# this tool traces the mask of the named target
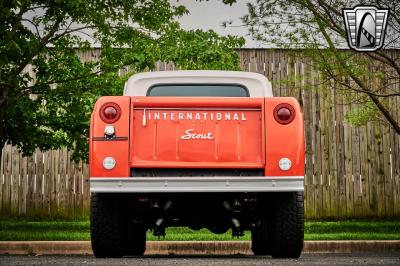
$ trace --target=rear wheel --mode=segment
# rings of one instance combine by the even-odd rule
[[[304,235],[304,207],[303,192],[295,192],[291,193],[282,193],[278,194],[275,203],[275,208],[274,215],[271,222],[272,243],[273,243],[271,251],[272,256],[276,258],[298,258],[300,255],[303,247]]]
[[[121,257],[122,255],[123,242],[122,235],[122,214],[119,207],[119,203],[118,199],[115,195],[92,193],[91,198],[91,211],[90,218],[91,240],[93,252],[96,257]]]
[[[129,224],[127,224],[126,230],[125,232],[125,236],[123,240],[124,241],[123,245],[124,249],[123,255],[128,256],[140,256],[144,254],[146,247],[146,230],[142,224],[138,224],[134,223],[128,219]]]
[[[260,224],[251,230],[252,250],[255,255],[270,255],[270,235],[268,231],[269,227],[268,223],[266,218],[265,218],[261,220]]]

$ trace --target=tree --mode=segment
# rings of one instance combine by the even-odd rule
[[[374,5],[380,8],[390,8],[386,37],[384,48],[400,48],[400,2],[390,0],[372,1],[316,0],[258,0],[248,4],[248,12],[242,19],[253,38],[280,47],[296,49],[297,54],[300,49],[304,56],[310,58],[323,77],[334,82],[321,82],[325,85],[334,84],[330,89],[340,90],[350,101],[359,103],[360,107],[347,114],[346,118],[351,124],[360,125],[372,120],[378,120],[387,122],[397,134],[400,134],[400,123],[393,114],[398,110],[388,104],[389,97],[400,97],[400,53],[390,53],[384,49],[373,52],[365,52],[359,53],[347,50],[346,33],[343,18],[342,9],[352,7],[363,4]],[[236,0],[224,0],[225,3],[233,4]]]
[[[97,0],[90,1],[80,0],[29,0],[13,1],[0,1],[0,152],[6,142],[19,147],[26,155],[31,154],[37,147],[42,150],[55,149],[64,146],[75,151],[74,159],[87,158],[88,130],[91,110],[97,98],[103,95],[121,95],[124,83],[129,75],[135,72],[154,69],[157,61],[173,61],[177,67],[184,69],[238,69],[239,61],[238,55],[231,49],[243,45],[243,40],[232,37],[221,37],[212,31],[184,31],[175,20],[188,12],[184,6],[171,6],[168,0],[115,0],[111,1]],[[79,59],[77,51],[89,51],[95,46],[101,46],[101,54],[98,60],[84,62]],[[118,74],[121,69],[127,70],[127,74],[122,76]]]

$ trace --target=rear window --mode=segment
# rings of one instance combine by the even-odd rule
[[[179,96],[186,97],[184,96],[195,97],[249,97],[248,89],[243,86],[236,84],[161,84],[159,85],[155,85],[150,88],[147,93],[147,96]]]

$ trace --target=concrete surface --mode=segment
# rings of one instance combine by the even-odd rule
[[[238,254],[251,255],[251,241],[148,241],[145,255],[169,255],[173,254],[178,255],[233,255]],[[26,255],[30,254],[47,255],[79,255],[92,254],[90,241],[0,241],[0,254]],[[369,241],[305,241],[303,251],[303,253],[381,253],[400,252],[400,240],[386,241]]]
[[[90,255],[83,256],[65,255],[38,256],[26,255],[0,255],[0,265],[14,266],[15,265],[34,265],[38,266],[45,265],[79,265],[83,266],[90,265],[103,265],[107,266],[122,265],[136,265],[140,266],[155,265],[197,265],[224,266],[228,265],[232,266],[247,265],[322,265],[330,266],[343,265],[359,266],[375,265],[400,265],[399,253],[379,253],[375,254],[367,253],[350,254],[330,253],[308,253],[303,255],[298,259],[274,259],[268,256],[230,255],[193,255],[189,256],[181,255],[149,255],[142,257],[132,257],[112,259],[98,259]]]

